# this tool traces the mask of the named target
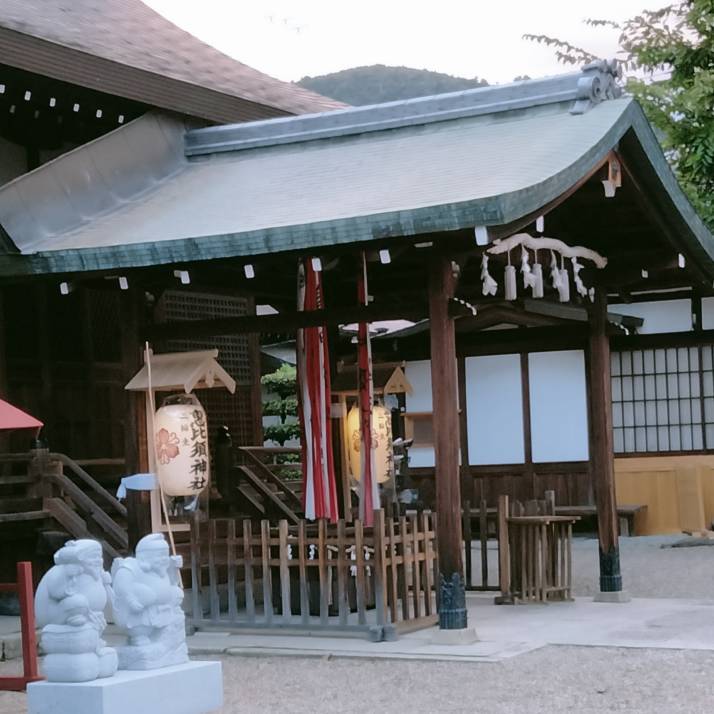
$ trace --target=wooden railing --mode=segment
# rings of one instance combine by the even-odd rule
[[[366,528],[359,520],[347,525],[343,519],[333,526],[323,521],[311,525],[302,519],[295,527],[283,519],[275,529],[266,519],[257,524],[247,520],[214,519],[202,524],[195,520],[192,527],[190,549],[192,581],[191,596],[191,623],[194,627],[219,626],[223,628],[280,628],[342,631],[367,636],[376,641],[393,638],[397,632],[430,625],[436,622],[436,598],[437,566],[435,540],[435,517],[431,512],[395,520],[385,518],[384,511],[376,511],[374,528]]]
[[[500,603],[510,603],[534,601],[572,600],[572,525],[578,521],[579,517],[555,515],[554,499],[550,491],[549,497],[542,501],[529,501],[524,504],[517,501],[511,503],[508,496],[500,496],[498,511],[499,553],[499,574],[501,595],[496,601]]]
[[[0,454],[0,464],[27,464],[26,476],[12,475],[0,477],[0,483],[6,486],[11,485],[24,486],[28,497],[42,500],[42,511],[37,514],[44,518],[53,518],[74,538],[98,537],[109,559],[126,553],[128,545],[127,533],[123,522],[126,517],[126,508],[72,459],[63,454],[50,452],[46,449],[36,449],[27,453]],[[5,517],[10,520],[12,513]],[[114,516],[110,515],[109,511],[114,511]],[[77,479],[78,484],[70,475]]]

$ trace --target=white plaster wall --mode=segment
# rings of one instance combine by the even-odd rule
[[[529,354],[530,407],[533,462],[575,461],[588,459],[588,435],[587,402],[584,353],[580,350],[533,353]]]
[[[406,376],[413,388],[412,394],[406,395],[406,412],[432,412],[432,398],[431,367],[430,360],[407,362],[405,369]],[[409,465],[414,468],[423,467],[435,467],[434,451],[433,447],[416,447],[409,450]]]
[[[692,318],[691,299],[679,299],[677,300],[669,300],[624,304],[615,304],[607,306],[610,312],[640,317],[645,320],[644,325],[639,330],[639,334],[649,334],[688,331],[692,330]]]
[[[516,354],[470,357],[465,360],[467,424],[469,464],[476,465],[523,463],[524,457],[523,409],[520,355]]]
[[[704,297],[702,300],[702,325],[703,329],[714,329],[714,297]]]

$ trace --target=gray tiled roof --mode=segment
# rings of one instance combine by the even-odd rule
[[[290,113],[300,113],[322,111],[344,105],[293,84],[279,81],[228,56],[176,26],[138,0],[1,0],[0,5],[0,27],[37,38],[125,65],[275,108]]]
[[[0,257],[0,274],[96,270],[320,248],[325,246],[508,223],[539,210],[591,173],[626,134],[636,136],[658,201],[679,218],[682,239],[698,262],[714,272],[714,241],[680,190],[639,105],[629,97],[596,102],[585,113],[574,113],[583,99],[578,75],[556,81],[548,80],[388,104],[342,110],[311,117],[299,117],[188,132],[176,119],[153,113],[0,188],[0,222],[22,255]]]

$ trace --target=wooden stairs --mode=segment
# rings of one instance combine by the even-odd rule
[[[227,467],[227,474],[223,481],[227,485],[224,497],[234,508],[252,517],[274,520],[284,519],[293,524],[297,525],[303,516],[302,502],[300,492],[301,485],[299,481],[286,480],[276,473],[276,464],[265,463],[264,456],[270,450],[260,447],[239,447],[236,451],[238,463],[233,460]],[[299,463],[290,465],[299,468]],[[296,450],[286,449],[285,452]]]
[[[0,530],[4,541],[37,538],[44,532],[61,530],[72,538],[93,538],[100,541],[107,560],[126,554],[128,547],[126,524],[126,508],[74,461],[63,454],[51,453],[45,449],[37,449],[25,454],[0,454]]]

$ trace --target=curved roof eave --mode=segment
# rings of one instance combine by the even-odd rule
[[[598,167],[631,129],[639,147],[635,161],[648,180],[649,189],[656,192],[658,204],[665,207],[685,251],[691,254],[708,275],[714,276],[714,239],[682,191],[640,106],[633,99],[628,104],[598,141],[568,167],[540,182],[509,193],[473,200],[289,226],[271,227],[257,230],[124,245],[40,252],[26,255],[14,254],[0,256],[0,276],[99,271],[235,257],[251,257],[287,251],[317,249],[384,238],[409,236],[468,228],[477,225],[503,225],[535,212],[557,198]]]

